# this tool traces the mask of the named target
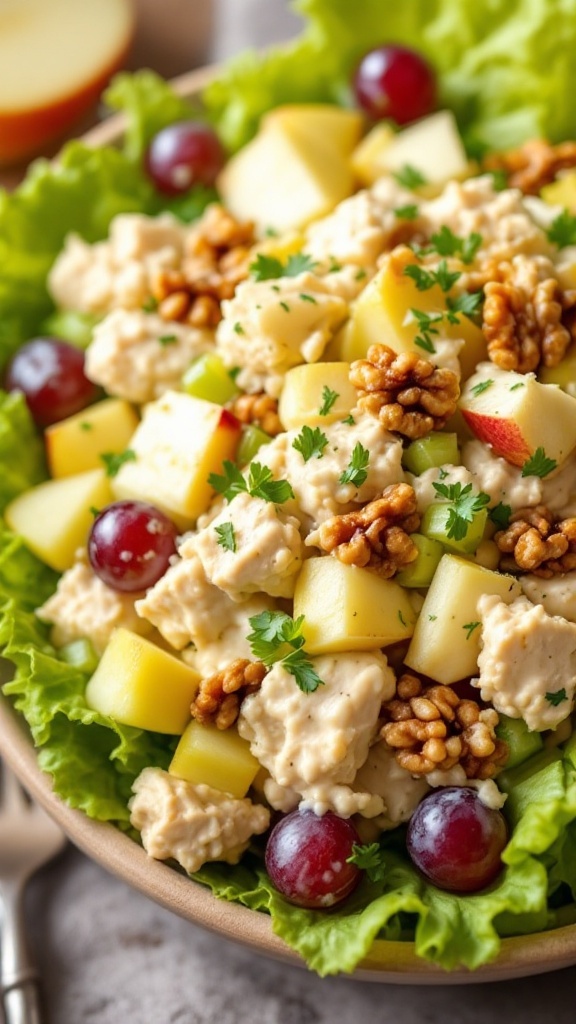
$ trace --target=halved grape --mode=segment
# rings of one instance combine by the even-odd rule
[[[373,120],[391,119],[401,126],[431,113],[436,105],[436,76],[430,65],[416,51],[397,45],[383,45],[368,52],[359,63],[353,78],[353,88],[358,103]]]
[[[362,843],[351,821],[341,818],[330,812],[318,817],[313,811],[296,810],[280,820],[272,830],[267,843],[265,857],[266,868],[274,886],[291,902],[301,907],[314,908],[326,908],[340,902],[350,894],[359,882],[362,872],[355,864],[347,863],[354,845]]]
[[[194,184],[213,185],[224,163],[225,157],[224,150],[214,130],[209,126],[201,122],[192,120],[175,123],[158,132],[151,141],[145,155],[145,169],[158,190],[167,195],[177,195],[187,192]]]
[[[458,892],[474,892],[486,887],[496,878],[502,868],[501,854],[507,842],[507,824],[501,812],[484,804],[474,789],[466,787],[447,787],[432,792],[422,800],[410,820],[407,835],[407,848],[412,861],[433,884],[442,889]]]
[[[107,505],[94,520],[88,540],[88,556],[94,572],[102,581],[115,590],[126,592],[141,591],[155,584],[166,571],[176,550],[177,527],[162,511],[145,502],[124,500]]]
[[[37,337],[21,346],[9,362],[4,379],[4,386],[7,391],[22,391],[37,427],[43,428],[82,410],[97,398],[99,391],[98,387],[84,374],[84,353],[78,348],[55,337]]]

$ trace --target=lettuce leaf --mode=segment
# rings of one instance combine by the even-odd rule
[[[37,433],[25,401],[21,393],[15,392],[8,394],[0,390],[0,465],[2,469],[0,476],[0,513],[5,508],[9,501],[23,491],[44,479],[46,475],[43,443]]]
[[[307,19],[304,30],[295,41],[265,53],[239,56],[205,92],[204,101],[226,143],[235,150],[252,136],[263,112],[280,103],[304,101],[338,102],[350,97],[350,78],[356,64],[364,52],[383,42],[401,43],[422,52],[438,72],[440,103],[453,109],[470,148],[508,148],[532,136],[545,136],[556,142],[573,134],[575,129],[572,99],[576,86],[576,65],[571,58],[576,45],[576,0],[429,0],[355,0],[295,0],[293,7]],[[559,45],[558,24],[562,24],[562,41]]]

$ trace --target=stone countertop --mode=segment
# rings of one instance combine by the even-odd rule
[[[103,870],[71,847],[32,881],[27,894],[27,909],[35,954],[44,979],[45,1001],[51,1024],[225,1024],[352,1024],[369,1020],[399,1024],[489,1024],[506,1020],[512,1024],[539,1024],[552,1017],[556,1024],[573,1024],[576,968],[519,981],[480,985],[424,987],[373,984],[333,978],[322,980],[304,970],[269,960],[211,934],[170,914]],[[244,48],[283,38],[297,30],[298,20],[286,9],[286,0],[221,0],[213,56],[218,60]]]

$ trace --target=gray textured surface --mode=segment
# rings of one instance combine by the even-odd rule
[[[572,1023],[575,1019],[573,990],[576,983],[576,968],[526,980],[487,985],[438,988],[372,985],[337,979],[321,980],[307,973],[260,957],[174,917],[99,868],[71,848],[35,880],[29,892],[28,913],[33,926],[32,937],[43,976],[51,1024],[250,1024],[356,1024],[365,1020],[398,1024],[483,1024],[506,1021],[512,1024]],[[298,24],[283,0],[221,0],[214,54],[219,59],[247,45],[258,46],[293,32]]]

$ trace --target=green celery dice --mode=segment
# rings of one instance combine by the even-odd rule
[[[58,310],[51,314],[49,318],[44,322],[43,331],[50,336],[54,336],[82,349],[86,349],[91,342],[94,328],[103,317],[94,314],[68,310]]]
[[[412,588],[427,588],[431,582],[437,567],[444,553],[444,546],[437,541],[418,533],[409,535],[418,550],[418,555],[416,559],[395,575],[395,579],[401,586]]]
[[[457,434],[453,433],[432,432],[424,437],[413,441],[406,449],[403,454],[403,462],[404,468],[418,476],[429,468],[438,468],[445,465],[458,465],[460,461]]]
[[[543,746],[541,734],[535,731],[529,730],[525,721],[521,718],[512,718],[501,714],[496,729],[496,736],[506,743],[509,749],[509,755],[505,765],[507,771],[516,767],[541,750]]]
[[[465,522],[466,530],[465,536],[460,539],[448,535],[452,531],[450,526],[453,507],[450,503],[441,502],[429,505],[422,518],[420,530],[425,536],[440,542],[446,550],[458,554],[474,554],[484,536],[488,513],[486,507],[473,513],[471,522]]]
[[[89,675],[94,673],[98,665],[99,659],[90,641],[86,638],[79,638],[68,643],[61,647],[58,652],[61,659],[68,664]]]
[[[214,353],[205,353],[195,358],[182,377],[182,386],[184,391],[194,397],[223,405],[238,395],[239,391],[220,357]]]
[[[271,436],[258,427],[251,423],[243,428],[238,448],[236,461],[239,466],[245,466],[254,458],[260,448],[271,440]]]

